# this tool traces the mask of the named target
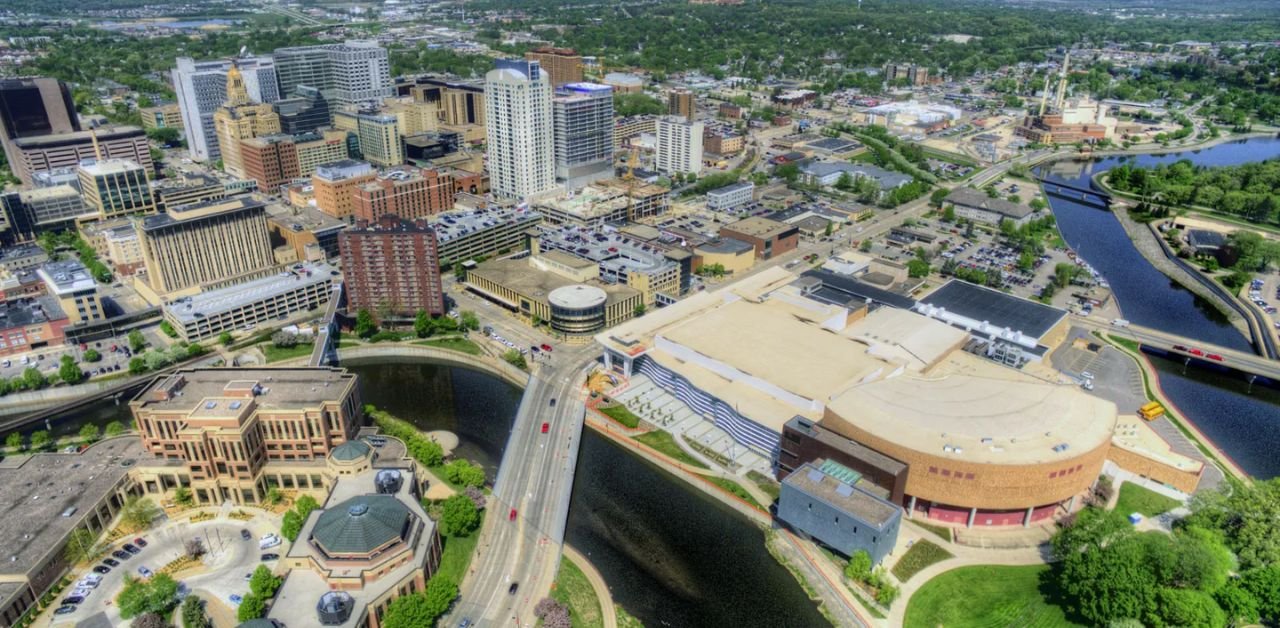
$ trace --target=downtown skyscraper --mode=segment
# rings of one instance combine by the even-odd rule
[[[567,84],[557,89],[553,102],[555,145],[555,178],[569,190],[576,190],[596,181],[613,177],[613,145],[614,113],[612,87],[604,85],[578,82]]]
[[[173,83],[183,121],[189,150],[192,158],[201,161],[215,161],[221,157],[213,118],[215,113],[227,99],[227,75],[233,66],[233,59],[198,61],[188,57],[178,57],[172,75]],[[272,58],[249,56],[235,59],[234,66],[238,68],[244,88],[250,100],[259,103],[271,103],[281,99],[275,64]]]
[[[553,115],[553,92],[550,78],[537,61],[509,59],[497,61],[496,68],[485,75],[485,114],[488,160],[491,190],[495,196],[526,201],[533,197],[556,189],[555,142]]]

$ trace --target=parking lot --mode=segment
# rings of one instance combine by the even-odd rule
[[[101,577],[101,581],[76,608],[75,612],[62,615],[53,615],[53,608],[46,612],[50,626],[104,625],[118,626],[124,623],[113,601],[123,588],[125,574],[137,578],[142,577],[141,568],[153,571],[186,554],[185,543],[191,539],[200,539],[206,549],[201,565],[178,574],[181,592],[190,592],[234,610],[231,595],[243,596],[249,591],[246,576],[260,565],[263,551],[282,555],[287,550],[287,543],[267,550],[259,550],[259,538],[265,533],[278,531],[278,526],[263,513],[246,522],[223,517],[193,524],[185,519],[164,523],[141,535],[131,535],[112,544],[103,558],[113,558],[112,553],[137,536],[141,536],[148,545],[126,560],[117,560],[120,565]],[[73,579],[79,581],[89,572],[90,566],[73,573]],[[249,530],[251,539],[242,540],[241,529]],[[58,601],[68,597],[74,587],[69,587]],[[275,569],[277,561],[264,563]],[[94,565],[102,565],[101,557]]]
[[[110,346],[126,347],[128,343],[127,338],[122,335],[111,339],[86,343],[83,350],[79,344],[41,348],[27,352],[6,356],[0,359],[0,377],[7,378],[20,377],[25,369],[29,367],[37,368],[48,377],[56,376],[62,356],[69,355],[80,364],[82,370],[88,375],[105,374],[127,370],[130,356],[122,352],[114,353],[110,351]],[[101,354],[101,359],[93,364],[83,359],[84,351],[91,348]]]
[[[1280,302],[1280,274],[1274,273],[1268,273],[1263,276],[1252,280],[1246,299],[1264,313],[1265,319],[1271,328],[1271,332],[1280,337],[1280,308],[1277,307]]]

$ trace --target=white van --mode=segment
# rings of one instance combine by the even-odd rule
[[[264,550],[270,548],[280,545],[282,541],[278,536],[273,533],[269,533],[260,539],[259,548],[260,550]]]

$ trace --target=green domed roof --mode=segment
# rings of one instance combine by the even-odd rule
[[[328,554],[368,554],[394,540],[401,539],[406,530],[411,513],[405,505],[390,495],[371,494],[351,498],[325,510],[318,519],[312,531],[312,539]]]
[[[335,447],[330,454],[335,460],[348,461],[354,461],[366,457],[370,454],[371,450],[370,446],[362,441],[356,440],[352,440]]]

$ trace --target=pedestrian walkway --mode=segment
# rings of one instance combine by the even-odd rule
[[[585,556],[566,543],[563,548],[564,556],[576,565],[583,573],[594,589],[602,611],[602,621],[604,628],[617,628],[617,619],[616,610],[609,590],[602,576]]]
[[[728,433],[716,426],[712,420],[700,414],[659,386],[643,374],[634,374],[625,390],[619,392],[615,398],[633,413],[652,424],[658,426],[672,434],[678,444],[701,460],[706,460],[685,443],[682,436],[686,436],[720,456],[731,461],[730,471],[741,476],[752,470],[767,474],[771,472],[771,463],[767,458],[734,440]]]

